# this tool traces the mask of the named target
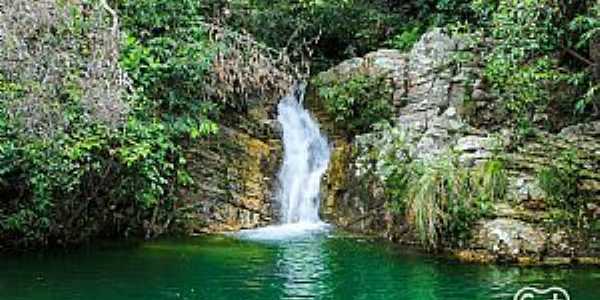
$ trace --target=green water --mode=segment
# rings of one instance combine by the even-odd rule
[[[530,285],[542,287],[559,286],[566,288],[575,300],[600,299],[600,268],[524,268],[459,264],[443,259],[418,255],[382,242],[367,241],[338,234],[314,236],[292,241],[268,242],[254,242],[219,236],[163,241],[131,245],[118,245],[89,248],[77,251],[0,257],[0,299],[55,299],[59,300],[80,299],[228,299],[236,300],[257,299],[444,299],[512,299],[512,295],[521,287]]]

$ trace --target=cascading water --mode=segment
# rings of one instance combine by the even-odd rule
[[[281,224],[250,230],[240,231],[239,236],[251,239],[274,240],[281,240],[303,235],[308,232],[320,231],[328,226],[319,219],[320,195],[320,181],[328,166],[330,155],[330,148],[326,138],[321,134],[318,124],[303,106],[305,85],[296,85],[291,93],[281,99],[278,105],[278,118],[283,130],[283,140],[284,158],[278,177],[280,187],[277,194],[277,199],[281,209]]]
[[[283,129],[283,137],[284,159],[279,175],[280,188],[278,196],[281,206],[281,220],[283,224],[298,223],[319,223],[320,187],[321,178],[328,166],[330,154],[329,146],[326,139],[321,133],[317,123],[311,116],[307,110],[303,108],[304,86],[298,86],[291,95],[284,97],[278,105],[278,119]]]

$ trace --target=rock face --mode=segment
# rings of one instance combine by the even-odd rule
[[[355,58],[345,61],[326,72],[319,74],[319,81],[325,84],[345,79],[357,73],[384,76],[390,80],[394,88],[392,101],[398,116],[396,123],[409,133],[409,139],[414,147],[413,151],[416,156],[422,158],[431,157],[445,150],[458,139],[468,126],[462,120],[458,113],[461,107],[468,76],[473,70],[466,68],[458,69],[448,67],[455,52],[462,51],[460,42],[451,38],[438,28],[425,34],[409,53],[402,53],[396,50],[379,50],[368,54],[363,58]],[[348,154],[337,156],[343,162],[336,162],[335,154],[332,163],[337,169],[331,169],[328,180],[337,184],[328,184],[328,200],[324,209],[326,216],[340,226],[364,232],[378,232],[389,238],[397,238],[398,225],[384,207],[385,203],[384,189],[375,182],[364,184],[364,180],[355,177],[349,150],[342,151],[337,147],[334,153],[339,151]],[[347,168],[345,172],[338,171],[341,163]],[[351,147],[343,142],[337,142],[342,147]]]
[[[383,75],[390,79],[394,88],[393,97],[393,103],[397,111],[398,117],[397,123],[411,134],[412,141],[416,148],[415,154],[419,157],[430,157],[446,149],[461,136],[462,132],[469,129],[458,113],[462,110],[462,104],[469,79],[479,73],[479,69],[471,67],[453,67],[451,63],[453,55],[464,50],[461,42],[451,38],[438,28],[426,33],[409,53],[402,53],[396,50],[380,50],[368,54],[363,58],[355,58],[345,61],[330,70],[319,75],[320,82],[326,83],[336,80],[341,80],[359,72],[364,74]]]
[[[588,204],[583,207],[589,211],[582,211],[591,226],[597,226],[599,218],[596,214],[596,203],[600,203],[600,177],[598,171],[600,167],[600,137],[598,129],[600,122],[565,127],[558,135],[540,132],[515,149],[505,149],[502,154],[505,158],[508,181],[508,192],[506,202],[494,204],[494,211],[488,220],[482,220],[472,230],[473,239],[467,246],[470,250],[460,251],[459,258],[469,261],[507,261],[528,264],[594,263],[590,256],[596,257],[600,255],[600,245],[596,233],[573,227],[556,225],[557,213],[565,212],[546,206],[547,200],[553,195],[548,195],[540,188],[536,175],[539,170],[551,166],[564,151],[574,151],[578,157],[581,180],[578,185],[579,193]],[[482,153],[491,153],[492,148],[485,147],[471,147]],[[511,138],[505,133],[504,138]]]
[[[540,204],[550,197],[538,185],[536,176],[541,169],[551,166],[564,151],[569,150],[577,153],[579,167],[583,178],[578,188],[588,203],[588,215],[592,223],[599,224],[600,208],[600,121],[566,127],[559,134],[537,131],[533,137],[521,140],[496,122],[503,116],[489,116],[477,111],[493,111],[498,104],[495,98],[487,93],[481,77],[482,69],[477,62],[457,64],[452,61],[456,54],[471,52],[460,39],[450,37],[439,29],[434,29],[424,35],[408,54],[393,50],[379,50],[358,58],[350,59],[319,75],[319,81],[324,83],[342,80],[358,73],[386,76],[393,84],[393,103],[397,113],[396,126],[406,131],[414,156],[420,159],[428,159],[452,149],[459,154],[460,161],[467,167],[475,166],[498,154],[505,158],[508,183],[508,195],[503,203],[496,203],[494,212],[488,219],[482,220],[472,229],[473,239],[457,252],[460,259],[482,261],[506,260],[527,263],[557,263],[562,260],[557,257],[568,257],[568,263],[577,257],[582,261],[589,261],[586,257],[599,254],[600,246],[595,236],[586,236],[581,230],[549,227],[553,212]],[[356,173],[352,153],[357,144],[339,141],[335,143],[333,162],[327,178],[323,211],[329,220],[345,228],[370,233],[409,243],[415,242],[403,222],[392,215],[386,207],[385,190],[376,182],[370,182]],[[475,121],[469,116],[475,112]]]
[[[542,229],[533,227],[533,226],[523,221],[507,218],[496,218],[498,219],[484,221],[479,226],[478,231],[474,238],[473,246],[479,247],[486,250],[491,253],[499,255],[503,257],[517,257],[523,255],[539,255],[545,249],[546,235]]]
[[[194,233],[234,231],[267,225],[276,219],[276,208],[272,202],[276,188],[276,174],[280,163],[282,152],[274,110],[274,103],[267,103],[267,106],[256,107],[240,119],[229,121],[230,127],[221,128],[219,135],[195,145],[186,153],[192,177],[195,183],[192,188],[182,191],[183,198],[187,206],[189,230]]]

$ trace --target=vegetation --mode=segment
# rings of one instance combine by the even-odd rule
[[[422,243],[426,246],[433,249],[444,243],[457,244],[463,244],[469,236],[472,224],[486,215],[489,211],[491,203],[504,199],[506,188],[506,179],[504,175],[501,162],[496,160],[490,160],[481,165],[478,170],[469,170],[461,167],[456,157],[450,155],[426,163],[420,166],[418,175],[411,184],[405,197],[408,219],[413,225]]]
[[[386,1],[382,0],[223,0],[139,1],[110,0],[0,0],[0,197],[0,247],[26,247],[78,243],[94,236],[156,236],[170,229],[181,213],[180,187],[192,185],[184,153],[194,141],[206,139],[262,101],[281,97],[295,81],[344,60],[385,46],[407,51],[432,26],[448,27],[472,37],[472,48],[484,66],[483,83],[498,100],[518,135],[527,137],[539,126],[556,132],[568,124],[584,120],[597,120],[600,115],[599,54],[600,5],[597,1],[505,0]],[[407,134],[395,128],[381,125],[393,118],[392,87],[383,77],[359,75],[340,82],[318,84],[318,92],[337,127],[350,137],[366,133],[358,160],[359,169],[379,177],[395,209],[408,217],[425,245],[434,248],[446,242],[459,243],[472,222],[486,212],[486,204],[504,199],[507,184],[501,160],[492,159],[474,170],[464,168],[452,154],[424,162],[416,159],[410,149]],[[581,209],[577,158],[568,153],[539,173],[539,184],[551,198],[551,207],[572,211]],[[534,116],[541,113],[549,116],[542,121]]]
[[[509,118],[520,123],[532,122],[536,113],[546,113],[550,118],[541,125],[553,131],[575,121],[597,117],[599,112],[598,73],[591,58],[600,21],[600,5],[595,1],[567,1],[535,0],[527,1],[505,0],[498,1],[476,0],[431,1],[421,0],[399,2],[374,0],[288,1],[248,1],[238,0],[225,3],[215,0],[206,4],[206,15],[236,28],[250,32],[260,41],[272,47],[291,49],[295,57],[312,57],[312,65],[317,72],[343,59],[362,55],[379,47],[386,46],[407,51],[430,26],[456,27],[476,38],[475,44],[483,44],[482,60],[485,64],[485,79],[494,94],[500,98]]]
[[[189,143],[217,132],[219,119],[229,111],[242,112],[254,101],[281,94],[291,84],[292,68],[286,56],[277,54],[248,37],[204,22],[196,1],[153,1],[117,1],[112,9],[105,1],[39,1],[29,6],[28,1],[11,2],[1,20],[6,36],[2,41],[0,80],[0,185],[0,245],[23,248],[55,244],[73,244],[99,234],[111,236],[141,235],[151,237],[168,230],[172,221],[180,215],[177,189],[192,184],[183,153]]]
[[[424,32],[426,27],[421,24],[417,24],[415,25],[407,26],[405,30],[403,30],[398,34],[394,36],[387,40],[385,44],[391,48],[398,49],[404,51],[409,51],[412,47],[419,39]]]
[[[374,49],[392,35],[391,31],[404,21],[397,15],[388,13],[386,5],[382,2],[358,0],[302,1],[288,1],[284,0],[266,1],[252,1],[236,0],[227,2],[219,1],[209,1],[207,12],[212,18],[216,18],[234,28],[246,30],[262,42],[274,48],[286,48],[295,53],[294,57],[313,56],[313,66],[318,70],[322,70],[343,59],[363,54]],[[307,46],[311,53],[307,53]]]
[[[538,173],[538,183],[547,195],[549,201],[547,201],[551,206],[572,212],[578,210],[581,206],[579,202],[581,195],[579,190],[579,186],[581,179],[580,169],[578,165],[577,154],[574,150],[567,150],[560,154],[558,158],[552,165],[542,169]]]
[[[112,27],[109,12],[100,5],[79,6],[37,1],[29,10],[23,8],[27,1],[18,1],[8,7],[11,11],[6,15],[19,16],[14,23],[3,18],[7,36],[2,46],[2,85],[0,152],[3,202],[0,211],[0,240],[26,246],[52,242],[61,243],[78,242],[92,232],[97,232],[113,225],[122,227],[124,233],[135,224],[144,211],[157,204],[158,198],[169,193],[165,178],[171,176],[171,170],[161,169],[172,153],[174,145],[152,135],[161,133],[164,128],[152,123],[147,127],[128,117],[131,109],[127,99],[132,96],[127,89],[128,80],[118,65],[118,28]]]
[[[498,1],[494,7],[485,1],[474,1],[473,5],[482,18],[480,30],[484,36],[491,36],[494,40],[494,47],[484,53],[485,68],[485,77],[512,117],[520,122],[533,120],[535,112],[551,113],[551,124],[543,124],[553,129],[558,128],[573,119],[579,119],[597,115],[600,98],[594,78],[591,62],[588,58],[592,50],[591,37],[598,33],[600,6],[592,1],[569,1],[559,2],[543,0],[521,1]]]
[[[335,124],[350,136],[368,131],[372,124],[390,119],[393,111],[392,100],[392,88],[386,78],[366,75],[357,75],[340,82],[329,83],[326,85],[318,85],[318,93],[324,104],[325,109],[329,115],[333,118]]]
[[[295,57],[312,56],[312,65],[315,71],[321,71],[339,61],[356,56],[361,56],[384,45],[406,50],[431,26],[443,26],[450,23],[465,20],[477,21],[470,1],[466,0],[435,1],[425,0],[397,1],[375,0],[307,0],[297,1],[275,0],[260,0],[256,1],[238,0],[229,1],[211,0],[204,4],[206,16],[240,30],[245,30],[270,47],[279,48],[287,48],[296,53]]]
[[[386,188],[391,207],[400,215],[405,215],[424,246],[434,250],[443,245],[463,244],[469,236],[472,223],[488,214],[491,203],[502,201],[506,195],[507,181],[502,160],[496,158],[488,160],[473,169],[463,167],[454,153],[445,153],[436,158],[423,160],[414,158],[411,154],[410,148],[406,143],[406,133],[402,130],[383,125],[378,133],[360,138],[357,165],[360,177],[370,173],[378,177]]]

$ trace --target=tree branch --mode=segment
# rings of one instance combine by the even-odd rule
[[[574,57],[583,62],[587,64],[588,65],[594,65],[595,63],[579,54],[573,50],[569,48],[564,48],[565,51],[570,54]]]
[[[110,13],[112,17],[112,34],[116,36],[118,28],[118,16],[116,12],[110,7],[106,1],[107,0],[101,0],[100,4],[101,2],[102,7]]]

